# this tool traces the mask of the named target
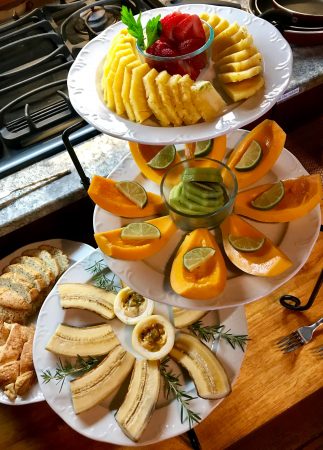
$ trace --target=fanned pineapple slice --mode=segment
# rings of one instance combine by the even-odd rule
[[[146,97],[150,108],[159,122],[163,126],[170,126],[170,121],[168,116],[167,111],[163,104],[157,88],[157,85],[155,81],[158,74],[157,70],[153,68],[143,77],[143,81],[146,93]]]
[[[213,46],[212,44],[213,52],[219,52],[223,49],[230,45],[230,37],[237,33],[239,31],[240,27],[238,23],[234,22],[214,37]]]
[[[112,88],[113,90],[115,107],[117,115],[122,115],[125,111],[125,105],[122,98],[122,90],[125,67],[130,63],[137,60],[138,61],[137,57],[133,54],[120,58],[117,70],[116,69],[115,77]]]
[[[222,73],[218,74],[218,79],[223,83],[234,83],[249,79],[261,73],[263,68],[259,65],[239,72],[232,72]]]
[[[110,70],[106,79],[105,91],[104,98],[107,105],[110,109],[115,110],[115,106],[113,90],[113,84],[115,77],[116,72],[119,62],[120,58],[133,54],[131,44],[122,44],[129,46],[123,49],[117,50],[114,57],[111,65]]]
[[[177,74],[170,77],[167,84],[168,84],[169,89],[171,96],[171,100],[173,107],[180,118],[183,123],[184,121],[184,109],[182,104],[181,95],[179,87],[179,81],[181,77],[179,74]]]
[[[259,52],[255,46],[250,46],[250,47],[240,51],[235,52],[220,59],[216,62],[217,66],[221,66],[226,64],[238,62],[245,60]]]
[[[136,67],[132,71],[132,75],[130,89],[130,102],[134,112],[135,118],[137,122],[142,123],[152,115],[152,112],[147,102],[145,88],[143,82],[143,77],[149,72],[150,68],[146,62]]]
[[[156,78],[156,83],[159,94],[162,102],[164,106],[167,111],[170,121],[176,126],[182,126],[182,120],[177,113],[173,103],[172,104],[172,99],[170,89],[168,82],[171,77],[166,70],[160,72]]]
[[[228,55],[247,49],[253,44],[253,40],[252,36],[248,34],[248,36],[237,43],[233,45],[228,47],[217,55],[218,60],[219,60]]]
[[[234,102],[249,98],[262,88],[264,84],[264,78],[260,75],[255,75],[257,76],[242,81],[240,82],[223,84],[222,86],[224,90]]]
[[[214,35],[217,36],[225,30],[230,26],[229,22],[225,19],[220,17],[220,20],[214,26],[210,24],[212,27],[214,31]]]
[[[121,94],[124,106],[125,106],[125,110],[129,119],[133,121],[135,121],[135,117],[133,109],[130,102],[130,91],[132,75],[132,70],[136,67],[141,66],[141,61],[140,63],[139,59],[128,64],[125,68],[122,87]]]
[[[184,116],[184,124],[188,125],[197,123],[201,118],[201,115],[195,106],[192,100],[191,87],[194,83],[188,74],[181,77],[178,82]]]
[[[256,53],[256,54],[252,56],[245,60],[238,62],[234,62],[222,65],[218,68],[219,73],[236,72],[240,72],[261,64],[262,58],[260,53]]]
[[[198,110],[204,120],[208,122],[214,120],[217,116],[221,114],[225,105],[225,102],[213,86],[209,81],[196,81],[191,87],[192,98],[195,106]]]

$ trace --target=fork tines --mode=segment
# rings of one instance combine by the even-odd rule
[[[323,346],[319,347],[318,347],[312,350],[320,357],[323,357]]]
[[[278,347],[285,353],[287,353],[295,350],[299,347],[305,344],[305,341],[300,334],[296,331],[289,335],[285,337],[284,337],[277,342]]]

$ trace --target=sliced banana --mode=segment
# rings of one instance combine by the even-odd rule
[[[154,302],[151,300],[146,298],[134,291],[129,287],[125,287],[119,291],[115,299],[114,306],[114,311],[115,315],[119,318],[119,320],[128,325],[134,325],[138,323],[142,318],[152,315],[154,307]]]
[[[101,363],[89,372],[78,378],[70,382],[74,410],[76,414],[83,412],[98,404],[114,392],[123,382],[131,370],[135,360],[136,359],[119,344],[105,357]]]
[[[142,360],[136,360],[127,394],[123,402],[116,415],[116,421],[127,436],[134,441],[138,441],[149,421],[155,409],[156,403],[158,398],[160,386],[160,380],[159,363],[156,361]]]
[[[212,351],[197,338],[187,333],[178,333],[174,346],[170,353],[171,357],[188,371],[195,384],[198,395],[203,398],[208,399],[216,399],[226,397],[231,391],[231,387],[226,372]]]
[[[184,328],[189,326],[201,319],[202,317],[208,313],[208,311],[192,310],[185,309],[181,308],[173,307],[173,319],[175,328]]]
[[[60,324],[46,346],[46,349],[56,354],[73,357],[78,355],[83,357],[87,356],[104,355],[106,354],[119,344],[119,341],[110,325],[104,324],[86,327],[75,327],[63,324]]]
[[[172,324],[165,318],[159,315],[152,315],[140,320],[133,329],[132,338],[132,344],[135,351],[148,360],[157,360],[162,358],[170,352],[174,344],[175,334]]]

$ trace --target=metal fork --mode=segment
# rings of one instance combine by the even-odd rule
[[[314,332],[323,322],[323,318],[321,318],[311,325],[301,327],[296,330],[287,336],[281,339],[276,343],[279,347],[284,353],[288,353],[293,351],[302,346],[310,342],[312,338]]]
[[[323,358],[323,346],[319,346],[321,347],[318,347],[314,349],[313,350],[313,351],[318,357]]]

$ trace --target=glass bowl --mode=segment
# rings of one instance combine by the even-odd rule
[[[166,70],[171,76],[176,74],[183,75],[188,74],[195,81],[199,74],[208,64],[212,55],[212,45],[214,38],[214,30],[208,23],[202,20],[204,30],[208,30],[206,33],[206,41],[203,46],[192,52],[178,56],[166,57],[153,55],[143,50],[136,44],[138,53],[142,62],[146,62],[151,68],[155,68],[159,72]]]
[[[162,196],[169,213],[177,227],[185,231],[191,231],[197,228],[205,228],[212,229],[218,227],[232,211],[238,189],[238,185],[236,177],[229,167],[219,161],[207,157],[184,160],[174,165],[164,174],[160,188]],[[174,187],[178,185],[182,180],[183,171],[188,168],[208,167],[217,168],[220,172],[223,180],[220,184],[225,194],[225,203],[219,208],[212,212],[205,214],[189,214],[177,209],[170,202],[170,193]]]

